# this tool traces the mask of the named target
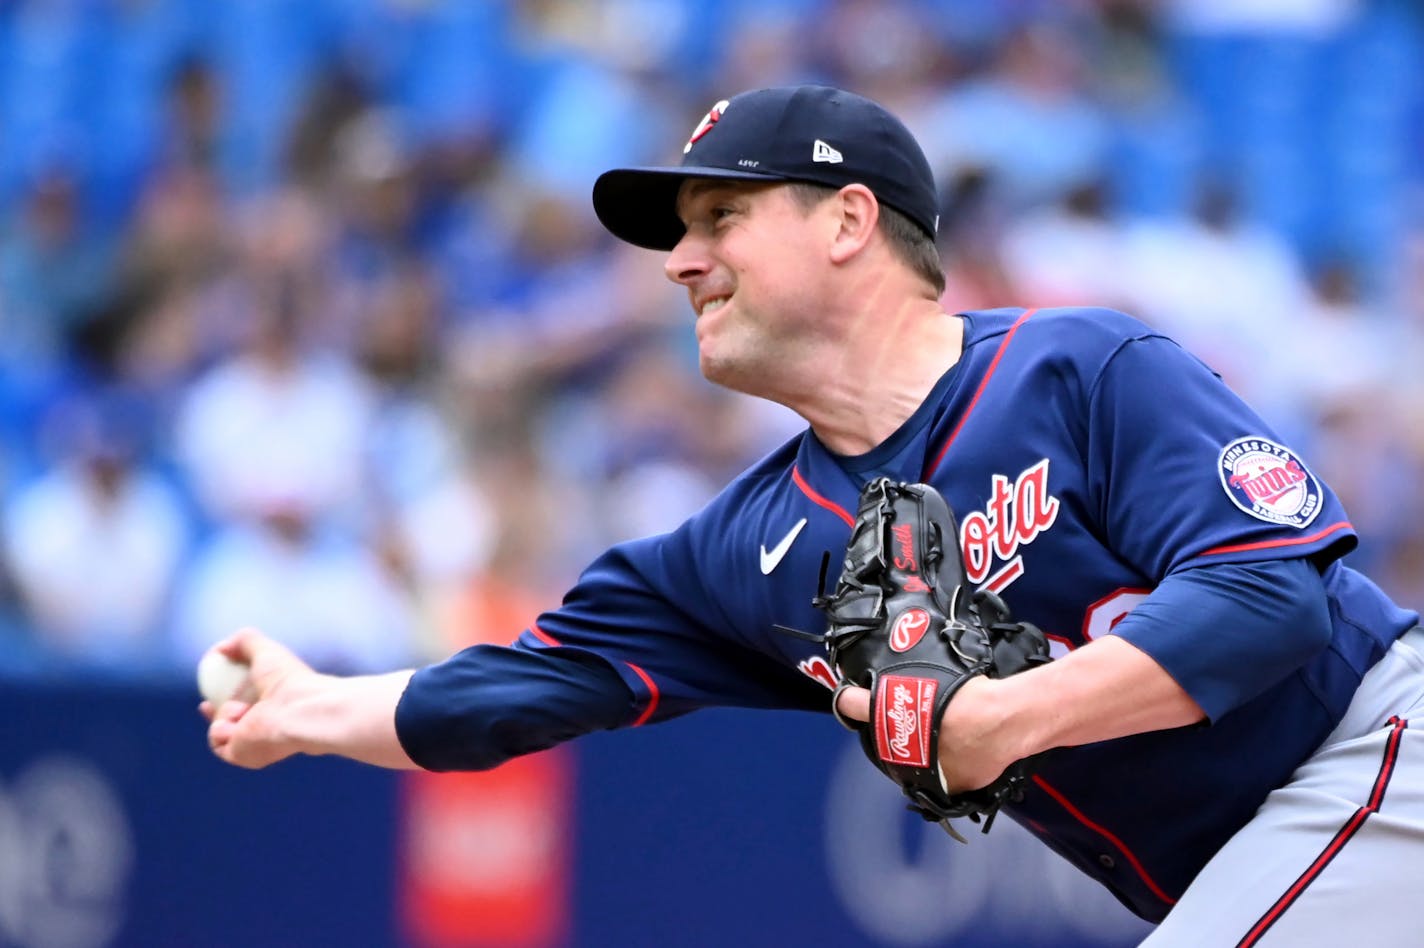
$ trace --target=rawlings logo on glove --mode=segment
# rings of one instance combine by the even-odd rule
[[[959,550],[957,522],[942,496],[929,485],[897,483],[881,477],[864,487],[836,589],[814,601],[829,619],[824,641],[831,665],[840,671],[843,689],[855,685],[872,691],[870,723],[841,722],[860,735],[863,750],[874,764],[901,787],[916,810],[960,838],[947,821],[963,815],[982,822],[986,833],[999,807],[1018,796],[1031,771],[1029,761],[1019,761],[987,787],[956,794],[946,792],[939,769],[938,735],[945,708],[963,683],[974,676],[1005,677],[1050,660],[1047,638],[1035,625],[1012,621],[1007,606],[995,593],[970,589]]]
[[[922,608],[912,608],[898,617],[892,627],[889,639],[890,648],[896,652],[902,653],[910,650],[922,639],[930,624],[930,614]]]
[[[883,716],[877,727],[877,750],[882,761],[907,766],[928,767],[931,756],[928,739],[933,730],[931,719],[937,685],[933,680],[886,675],[879,680],[879,695],[876,702]]]

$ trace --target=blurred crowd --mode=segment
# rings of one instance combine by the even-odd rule
[[[698,377],[688,304],[651,253],[617,245],[592,218],[588,191],[605,167],[675,161],[692,124],[716,100],[757,85],[822,80],[874,97],[902,115],[927,147],[942,189],[946,308],[1093,303],[1123,308],[1175,335],[1256,404],[1341,496],[1364,540],[1352,559],[1409,605],[1424,599],[1424,214],[1424,19],[1405,0],[323,0],[2,0],[0,33],[0,671],[22,674],[185,675],[208,644],[242,625],[259,625],[329,671],[381,670],[433,658],[472,641],[508,641],[609,543],[675,526],[742,468],[800,429],[786,410],[712,388]]]

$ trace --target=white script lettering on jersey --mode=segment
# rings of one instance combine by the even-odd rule
[[[1048,491],[1049,459],[1045,458],[1017,475],[1012,481],[1007,475],[993,474],[989,501],[985,510],[971,512],[964,516],[960,530],[962,552],[968,581],[997,593],[1004,589],[1023,573],[1023,564],[1018,549],[1030,543],[1055,522],[1061,504]],[[1004,564],[993,572],[996,562]]]

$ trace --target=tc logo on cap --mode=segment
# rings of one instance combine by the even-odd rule
[[[684,154],[689,152],[693,144],[706,134],[715,125],[729,105],[729,100],[724,99],[717,102],[697,125],[683,149]]]

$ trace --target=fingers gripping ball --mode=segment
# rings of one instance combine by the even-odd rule
[[[860,735],[862,748],[872,762],[902,788],[920,814],[936,822],[964,816],[983,821],[985,832],[1000,807],[1017,796],[1031,772],[1031,761],[1019,761],[987,787],[958,794],[947,793],[939,768],[938,735],[945,708],[964,682],[975,676],[1006,677],[1050,660],[1046,636],[1030,623],[1013,622],[1004,601],[992,593],[970,589],[959,550],[957,522],[944,498],[929,485],[897,483],[881,477],[864,487],[839,579],[832,593],[815,600],[829,621],[825,641],[831,664],[841,672],[844,687],[859,686],[872,691],[870,723],[841,721]]]
[[[201,695],[215,707],[240,696],[248,682],[250,665],[232,660],[214,648],[202,656],[197,667],[197,684]]]

